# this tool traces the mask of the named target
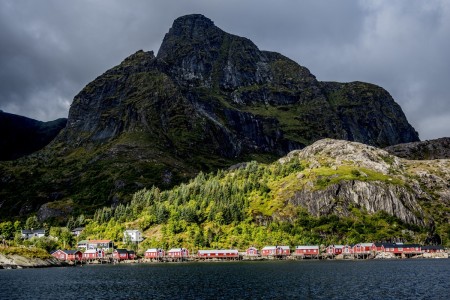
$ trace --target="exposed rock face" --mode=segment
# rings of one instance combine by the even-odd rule
[[[305,207],[308,211],[316,216],[334,214],[341,216],[349,216],[353,207],[372,213],[383,211],[400,219],[406,223],[421,226],[433,227],[435,222],[444,228],[440,234],[448,234],[446,226],[450,221],[450,160],[420,161],[406,160],[390,155],[387,151],[358,143],[339,140],[325,139],[316,142],[302,150],[293,151],[278,161],[285,164],[293,159],[299,159],[308,167],[297,175],[298,182],[292,196],[288,197],[288,202]]]
[[[394,155],[404,158],[414,160],[441,159],[450,159],[450,138],[447,137],[419,142],[406,143],[390,146],[385,148],[385,150]]]
[[[229,34],[215,26],[212,21],[201,15],[189,15],[176,19],[165,37],[158,53],[138,51],[90,83],[75,97],[70,109],[67,126],[47,149],[29,161],[13,166],[0,167],[0,202],[7,211],[16,211],[26,199],[33,204],[32,210],[51,200],[53,194],[64,195],[63,201],[74,197],[77,203],[90,208],[127,199],[130,193],[143,186],[169,187],[194,175],[200,170],[209,171],[251,159],[264,160],[273,159],[325,137],[357,141],[376,146],[384,146],[418,140],[418,136],[388,92],[380,87],[363,82],[343,83],[320,82],[304,67],[278,53],[262,51],[248,39]],[[23,170],[25,165],[32,166],[46,165],[45,176],[31,182],[31,188],[20,195],[14,195],[24,181],[29,181],[29,169]],[[114,185],[117,181],[124,182],[119,189]]]
[[[64,219],[71,213],[73,209],[69,206],[65,206],[61,208],[56,208],[51,206],[52,203],[46,203],[41,206],[37,212],[37,216],[40,222],[43,222],[49,219]]]
[[[350,207],[356,207],[364,210],[370,213],[375,213],[379,211],[383,211],[389,214],[397,217],[406,223],[422,226],[429,225],[424,223],[424,216],[420,214],[421,208],[417,201],[417,195],[403,187],[377,182],[348,181],[330,186],[323,190],[316,191],[305,189],[297,192],[291,200],[291,203],[305,207],[311,213],[316,216],[334,214],[341,216],[351,216]]]
[[[47,267],[62,266],[66,266],[67,264],[58,260],[54,257],[45,259],[39,258],[27,258],[22,256],[16,255],[6,255],[0,254],[0,269],[7,269],[38,268]]]
[[[17,115],[6,113],[0,110],[0,160],[13,160],[32,153],[41,149],[51,142],[61,130],[65,127],[67,120],[63,118],[48,122],[43,122]]]

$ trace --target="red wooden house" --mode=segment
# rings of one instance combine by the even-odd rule
[[[356,254],[369,254],[377,251],[377,246],[373,243],[360,243],[353,246],[353,253]]]
[[[145,253],[145,258],[150,258],[148,259],[164,257],[165,255],[165,251],[163,249],[157,248],[149,248],[151,249],[147,249]]]
[[[113,258],[116,260],[128,260],[129,258],[129,254],[127,250],[125,249],[115,249],[113,252]]]
[[[261,255],[264,256],[289,256],[290,254],[290,250],[289,246],[265,246],[261,251]]]
[[[136,254],[135,251],[131,250],[129,250],[128,253],[128,259],[130,260],[134,260],[136,258]]]
[[[100,250],[94,249],[87,249],[83,254],[82,259],[85,260],[89,260],[94,259],[103,258],[105,257],[105,253],[103,249],[98,249]]]
[[[410,254],[417,254],[422,253],[421,247],[422,247],[421,245],[417,244],[400,244],[399,247],[401,247],[403,252],[403,253]]]
[[[344,245],[342,249],[342,253],[345,254],[352,254],[353,252],[353,246],[351,245]]]
[[[259,255],[258,250],[258,249],[252,246],[253,247],[249,247],[246,251],[246,255],[249,256],[257,256]]]
[[[344,246],[345,245],[331,245],[326,248],[326,253],[332,255],[337,255],[342,254]]]
[[[413,244],[393,243],[385,243],[384,245],[383,243],[384,251],[385,252],[392,253],[396,255],[407,254],[418,254],[422,252],[421,249],[421,245],[417,244]]]
[[[441,253],[445,252],[445,250],[443,246],[435,245],[431,245],[429,246],[422,246],[421,249],[423,253]]]
[[[50,254],[58,259],[66,261],[81,261],[82,259],[82,252],[77,250],[58,250]]]
[[[197,255],[198,257],[203,258],[238,258],[239,256],[238,250],[230,249],[226,249],[224,250],[198,250]]]
[[[185,257],[189,256],[189,251],[187,249],[183,248],[173,248],[169,250],[167,254],[169,257],[178,258]]]
[[[374,243],[374,246],[375,252],[379,253],[380,252],[385,252],[385,246],[384,248],[385,243]]]
[[[315,256],[319,255],[319,246],[315,245],[302,245],[300,246],[296,246],[295,253],[295,255],[300,256]]]

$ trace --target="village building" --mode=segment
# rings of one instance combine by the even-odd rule
[[[407,255],[418,254],[422,252],[421,248],[422,246],[418,244],[413,244],[393,243],[385,243],[383,244],[384,250],[384,252],[391,253],[398,256],[401,255]]]
[[[265,246],[261,251],[261,255],[264,256],[286,256],[290,255],[290,250],[289,246]]]
[[[183,248],[173,248],[169,250],[167,254],[169,257],[176,258],[186,257],[189,256],[189,251],[187,249]]]
[[[223,250],[198,250],[197,255],[198,257],[203,258],[238,258],[239,254],[238,250],[230,249],[225,249]]]
[[[319,246],[317,245],[299,245],[301,246],[296,246],[295,253],[295,255],[300,256],[306,256],[304,257],[311,256],[318,256],[319,254]]]
[[[443,253],[445,252],[445,248],[443,246],[437,245],[431,245],[429,246],[422,246],[421,249],[423,253]]]
[[[145,258],[151,259],[156,258],[160,258],[165,256],[165,251],[163,249],[159,248],[149,248],[151,249],[147,249],[145,253]]]
[[[370,254],[377,251],[377,247],[376,244],[372,243],[359,243],[353,246],[353,253],[356,254]]]
[[[84,261],[85,260],[91,260],[95,259],[104,258],[105,256],[105,251],[101,249],[97,250],[98,249],[89,249],[84,252],[82,257]]]
[[[379,253],[381,252],[385,252],[385,246],[384,248],[385,243],[374,243],[375,251],[375,252]]]
[[[33,237],[38,237],[38,238],[46,236],[45,235],[45,229],[38,229],[34,230],[32,229],[30,230],[21,230],[21,235],[22,239],[29,239]]]
[[[326,249],[326,253],[330,255],[338,255],[343,253],[344,245],[329,245]]]
[[[115,249],[113,252],[113,258],[116,260],[131,260],[135,259],[135,253],[133,250],[121,249]]]
[[[353,245],[344,245],[344,247],[342,249],[342,253],[348,255],[353,253]]]
[[[249,256],[258,256],[259,254],[259,253],[258,249],[252,246],[253,247],[249,247],[246,251],[246,255]]]
[[[57,250],[53,252],[52,253],[51,255],[60,260],[67,261],[81,261],[82,259],[82,252],[78,250]]]
[[[78,237],[84,229],[84,227],[76,227],[78,228],[73,228],[75,229],[71,230],[71,232],[73,235]]]
[[[91,249],[101,249],[108,252],[109,251],[114,249],[114,243],[110,240],[83,240],[79,242],[78,241],[77,248],[79,248],[88,250]]]
[[[123,241],[126,242],[130,241],[134,243],[138,243],[142,241],[143,240],[142,235],[142,233],[138,230],[130,229],[128,229],[124,231],[124,237]]]

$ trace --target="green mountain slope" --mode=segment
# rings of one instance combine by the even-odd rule
[[[93,220],[84,231],[84,237],[120,239],[123,229],[132,227],[143,230],[147,238],[142,247],[166,247],[185,246],[191,249],[209,247],[244,249],[250,245],[285,244],[292,245],[314,243],[353,243],[365,241],[396,241],[450,244],[450,195],[448,184],[450,177],[450,160],[426,161],[410,161],[398,158],[383,150],[358,143],[327,139],[321,140],[302,150],[292,152],[287,156],[271,164],[253,162],[237,165],[229,170],[206,175],[202,173],[189,182],[164,192],[156,188],[138,191],[129,205],[120,205],[114,209],[106,208],[97,211]]]
[[[29,214],[44,207],[47,212],[51,209],[59,216],[70,213],[91,212],[98,207],[128,202],[130,194],[144,187],[155,185],[165,189],[191,178],[200,171],[210,172],[243,161],[255,160],[262,162],[272,161],[294,149],[299,149],[319,139],[326,137],[358,141],[371,145],[382,146],[418,140],[418,136],[399,107],[388,93],[380,87],[363,82],[343,83],[318,82],[308,69],[277,53],[262,51],[248,39],[227,33],[215,26],[212,21],[201,15],[189,15],[177,19],[165,37],[158,53],[138,51],[88,84],[75,98],[71,106],[66,127],[46,149],[28,158],[9,163],[0,164],[0,215]],[[38,212],[42,219],[52,216]],[[55,212],[64,207],[63,214]]]

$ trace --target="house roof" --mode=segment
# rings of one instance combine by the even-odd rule
[[[238,250],[232,249],[223,249],[219,250],[198,250],[198,254],[216,254],[230,254],[228,253],[234,254],[238,254]]]
[[[164,251],[160,248],[150,248],[145,251],[147,252],[155,252]]]
[[[364,247],[372,247],[370,246],[374,245],[374,243],[358,243],[360,244],[356,244],[355,246],[359,246],[357,245]]]
[[[302,249],[311,250],[315,250],[319,249],[319,246],[317,245],[299,245],[301,246],[296,246],[296,249]]]
[[[186,249],[184,248],[173,248],[168,251],[169,253],[176,252],[186,251]]]
[[[76,227],[78,228],[74,228],[72,231],[72,232],[76,231],[80,231],[84,230],[84,227]]]
[[[78,250],[60,250],[63,252],[69,255],[73,255],[78,252],[82,253]]]
[[[383,246],[386,248],[416,248],[423,247],[419,244],[412,244],[394,243],[376,243],[375,245],[378,247]]]
[[[135,251],[133,250],[128,250],[128,254],[135,254]]]
[[[21,233],[24,234],[45,234],[45,229],[38,229],[34,230],[21,230]]]
[[[126,249],[115,249],[114,252],[121,253],[121,254],[126,253],[128,253],[128,250]]]
[[[443,250],[446,249],[442,246],[440,245],[429,245],[427,246],[423,246],[421,247],[423,251],[424,250]]]
[[[278,248],[282,248],[280,249],[286,250],[290,249],[289,246],[265,246],[265,247],[261,249],[263,250],[276,250]]]

